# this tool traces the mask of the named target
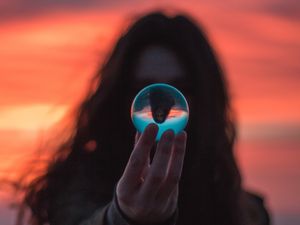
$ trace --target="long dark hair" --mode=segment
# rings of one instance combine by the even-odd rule
[[[170,17],[160,12],[155,12],[140,18],[120,37],[111,53],[97,73],[93,82],[97,84],[80,106],[73,135],[58,148],[55,159],[49,165],[44,175],[37,178],[28,186],[24,200],[25,204],[30,207],[32,214],[31,223],[40,225],[55,221],[54,216],[64,207],[68,204],[83,204],[88,212],[83,211],[76,215],[78,220],[86,218],[94,211],[112,199],[114,187],[121,175],[133,148],[135,131],[130,118],[130,106],[135,93],[130,90],[134,81],[133,72],[136,61],[140,53],[148,46],[155,44],[169,48],[176,54],[188,72],[189,90],[192,94],[193,100],[190,120],[187,129],[188,135],[187,150],[179,192],[179,200],[178,204],[179,212],[177,224],[232,225],[240,224],[239,214],[240,210],[241,177],[233,153],[233,148],[236,135],[233,113],[230,105],[226,81],[214,52],[205,35],[192,19],[184,15],[178,15]],[[75,196],[76,201],[66,200],[65,206],[61,201],[67,196]],[[95,144],[93,151],[86,147],[90,142]]]

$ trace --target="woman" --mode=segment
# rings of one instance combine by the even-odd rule
[[[155,12],[140,18],[121,36],[107,61],[103,65],[95,77],[98,85],[80,107],[75,131],[71,138],[58,149],[56,160],[50,164],[44,176],[38,178],[28,187],[25,202],[32,210],[31,224],[79,225],[157,224],[171,224],[184,225],[195,224],[214,225],[269,224],[262,200],[242,190],[240,174],[233,153],[233,147],[235,139],[235,128],[224,76],[215,55],[204,34],[191,19],[181,15],[170,18],[159,12]],[[130,118],[130,107],[135,94],[146,85],[158,82],[168,83],[180,89],[187,98],[190,108],[190,118],[186,131],[175,136],[171,131],[166,132],[156,147],[154,141],[157,130],[156,125],[150,125],[143,134],[137,136],[134,144],[135,131]],[[162,160],[170,161],[164,165]]]

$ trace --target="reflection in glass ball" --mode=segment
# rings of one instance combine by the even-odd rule
[[[173,86],[161,83],[157,83],[148,86],[142,89],[135,97],[131,106],[131,117],[134,125],[141,134],[149,123],[155,123],[158,125],[159,129],[156,139],[158,141],[165,130],[172,129],[176,135],[178,133],[184,129],[188,121],[189,114],[189,110],[187,102],[185,98],[182,93]]]

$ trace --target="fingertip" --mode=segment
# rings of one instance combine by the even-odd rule
[[[166,133],[175,134],[174,130],[172,129],[168,129],[164,132]]]
[[[167,129],[169,130],[165,130],[162,134],[160,140],[161,142],[161,139],[164,143],[164,141],[171,142],[173,141],[175,137],[175,133],[174,133],[173,129]]]
[[[175,133],[173,129],[169,129],[165,131],[164,134],[166,136],[170,138],[173,138],[175,135]]]
[[[148,125],[147,126],[144,131],[144,132],[148,132],[157,134],[159,128],[157,124],[153,123],[151,123]]]
[[[158,125],[155,123],[150,123],[148,126],[149,130],[150,129],[158,130]]]
[[[176,135],[177,139],[182,140],[186,140],[187,138],[187,132],[183,130],[184,131],[180,131],[177,135],[177,137]]]
[[[184,135],[182,136],[187,137],[187,132],[184,130],[183,130],[178,134]]]
[[[146,127],[142,133],[141,136],[142,141],[143,139],[143,143],[148,142],[146,143],[152,144],[152,141],[153,143],[157,135],[158,131],[158,125],[154,123],[150,123],[150,124],[146,126]]]

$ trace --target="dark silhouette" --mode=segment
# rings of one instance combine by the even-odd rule
[[[160,88],[155,88],[150,91],[149,95],[151,110],[153,118],[156,123],[163,123],[166,119],[171,109],[175,104],[175,100],[173,98],[169,93],[165,91]]]
[[[56,157],[50,164],[44,175],[36,179],[28,186],[24,202],[32,211],[31,224],[78,225],[111,202],[114,196],[115,187],[123,173],[128,160],[134,146],[135,129],[130,118],[130,107],[135,94],[149,82],[139,86],[134,76],[135,65],[140,54],[147,46],[156,45],[162,46],[173,51],[188,74],[182,83],[170,83],[181,90],[187,97],[190,107],[190,117],[187,129],[187,148],[179,187],[177,225],[242,225],[250,223],[254,225],[269,225],[267,214],[264,209],[262,199],[255,201],[252,194],[246,193],[241,187],[241,176],[233,152],[236,135],[234,116],[230,105],[226,82],[224,75],[213,50],[202,30],[189,17],[182,15],[169,17],[160,12],[154,12],[139,19],[121,36],[110,55],[95,76],[94,82],[98,84],[97,88],[91,92],[79,108],[76,126],[72,137],[57,149]],[[92,140],[98,143],[93,151],[87,151],[85,145]],[[258,213],[248,212],[249,204],[258,209]]]

